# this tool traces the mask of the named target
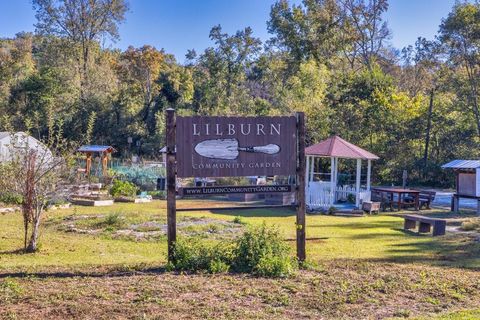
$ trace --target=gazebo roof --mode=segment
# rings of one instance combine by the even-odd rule
[[[305,150],[306,155],[312,156],[329,157],[333,157],[354,159],[371,160],[375,160],[379,159],[379,157],[355,145],[350,143],[343,139],[338,136],[333,136],[323,141],[308,147]]]

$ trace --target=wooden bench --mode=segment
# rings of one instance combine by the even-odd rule
[[[446,225],[446,220],[426,217],[417,215],[405,215],[404,218],[405,220],[404,225],[404,229],[407,230],[415,229],[417,222],[419,222],[418,233],[426,233],[430,232],[432,226],[433,227],[432,236],[436,236],[445,235]]]

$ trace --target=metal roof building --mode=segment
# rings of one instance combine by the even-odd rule
[[[480,168],[480,160],[463,160],[457,159],[445,164],[441,166],[444,169],[475,169]]]

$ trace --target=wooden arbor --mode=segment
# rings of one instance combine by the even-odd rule
[[[333,136],[323,141],[305,149],[307,160],[306,176],[307,186],[307,206],[311,208],[328,208],[334,205],[338,195],[355,194],[355,205],[358,209],[361,201],[370,201],[371,173],[371,161],[379,159],[379,157],[365,150],[346,141],[338,136]],[[356,177],[355,186],[338,186],[338,173],[339,159],[352,159],[356,160]],[[330,173],[315,172],[315,162],[321,158],[330,158]],[[366,187],[361,189],[361,170],[362,160],[367,160],[367,168]],[[317,181],[315,181],[315,175],[319,175]]]
[[[101,158],[102,168],[102,175],[105,176],[107,175],[108,161],[108,155],[115,151],[116,151],[112,146],[92,145],[85,145],[80,147],[77,151],[86,155],[86,159],[85,176],[89,176],[91,172],[92,160],[93,154],[96,153],[100,154]]]

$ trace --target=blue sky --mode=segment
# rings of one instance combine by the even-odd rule
[[[269,38],[266,23],[273,0],[129,0],[130,10],[127,15],[127,20],[120,28],[121,41],[107,46],[118,47],[124,49],[130,45],[137,47],[147,44],[153,45],[159,49],[163,48],[169,53],[173,53],[180,62],[184,62],[184,56],[187,50],[193,48],[200,52],[211,44],[208,35],[212,25],[221,24],[225,32],[232,33],[247,26],[251,26],[256,36],[264,40]],[[390,7],[385,17],[393,34],[391,44],[398,49],[414,43],[418,36],[422,36],[432,40],[435,35],[442,18],[447,16],[456,0],[389,0]],[[34,13],[30,0],[0,0],[0,37],[11,37],[20,31],[33,31],[35,20]]]

